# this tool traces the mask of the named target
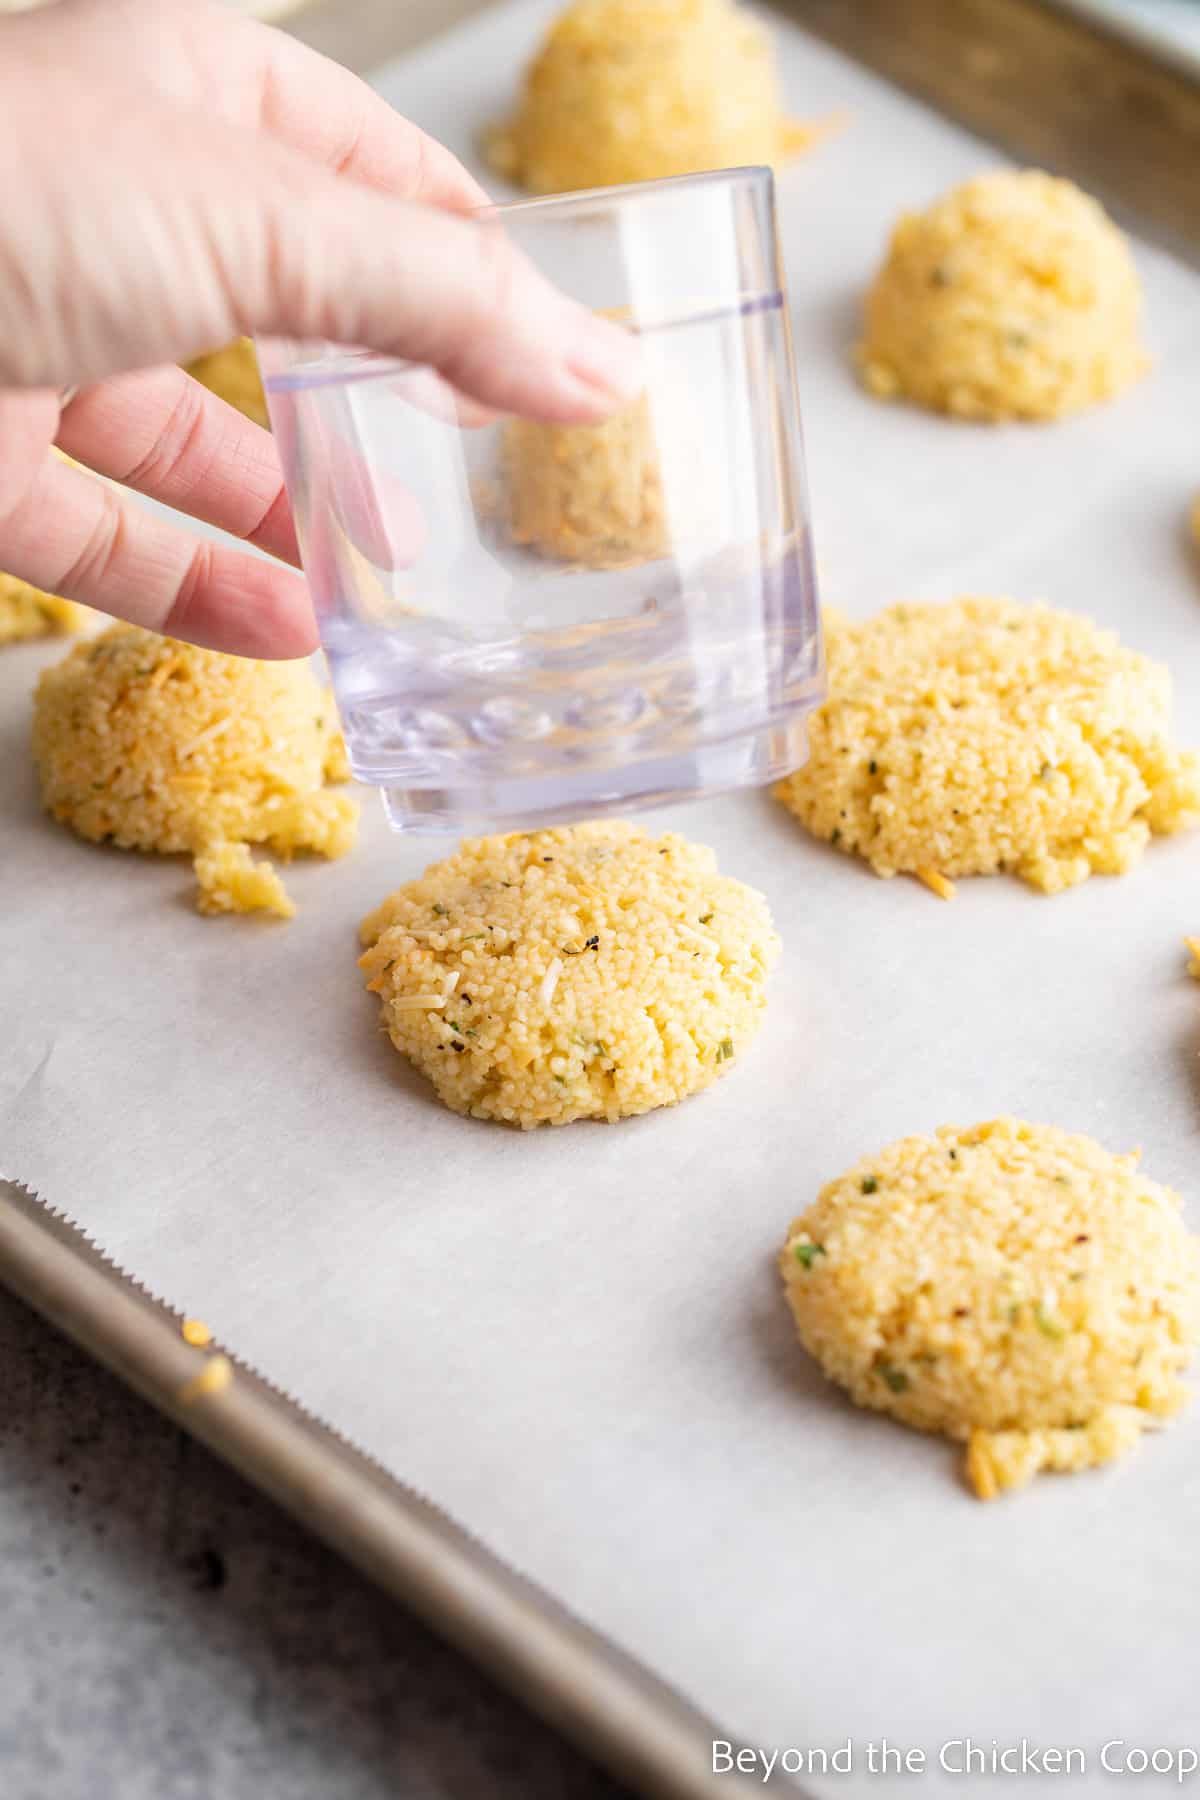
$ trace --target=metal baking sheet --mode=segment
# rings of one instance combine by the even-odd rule
[[[49,1198],[140,1283],[203,1318],[252,1366],[691,1703],[693,1754],[708,1716],[744,1745],[804,1753],[851,1745],[852,1772],[804,1777],[818,1795],[875,1792],[868,1746],[883,1739],[924,1755],[934,1785],[943,1744],[1078,1744],[1097,1786],[1104,1742],[1185,1747],[1198,1734],[1193,1694],[1200,1437],[1188,1418],[1113,1472],[1043,1482],[1016,1500],[983,1508],[963,1493],[954,1450],[848,1408],[796,1348],[771,1261],[789,1217],[845,1162],[901,1133],[1008,1111],[1091,1132],[1116,1149],[1144,1144],[1149,1172],[1188,1191],[1200,1146],[1200,1013],[1179,940],[1200,925],[1200,837],[1154,845],[1137,871],[1048,901],[1004,880],[964,884],[952,906],[814,846],[765,796],[730,797],[660,820],[716,845],[724,867],[766,890],[786,944],[765,1027],[747,1062],[706,1097],[636,1122],[520,1135],[443,1114],[380,1037],[354,967],[356,919],[438,850],[391,839],[368,796],[361,849],[343,863],[289,872],[302,914],[292,925],[203,921],[188,911],[186,868],[83,847],[39,817],[24,748],[33,673],[58,651],[37,646],[0,660],[0,797],[5,905],[0,1166]],[[859,615],[897,598],[1003,591],[1087,611],[1175,668],[1181,735],[1200,736],[1200,578],[1183,531],[1184,505],[1200,479],[1198,278],[1167,255],[1140,245],[1156,373],[1121,403],[1053,429],[980,430],[879,407],[859,392],[848,365],[857,299],[894,215],[997,156],[829,49],[781,26],[781,63],[793,112],[847,111],[847,129],[782,175],[780,194],[826,598]],[[502,107],[549,9],[518,0],[443,38],[378,81],[388,98],[463,152]],[[609,1707],[596,1738],[626,1749],[645,1734]],[[644,1761],[633,1773],[649,1793],[673,1790]],[[546,1701],[544,1670],[524,1684]]]

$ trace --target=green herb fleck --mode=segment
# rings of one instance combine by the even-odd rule
[[[951,278],[947,270],[940,266],[935,266],[931,271],[929,277],[929,285],[936,288],[944,288],[951,285]]]
[[[1006,335],[1006,341],[1011,349],[1020,350],[1027,348],[1030,343],[1030,336],[1028,332],[1023,330],[1011,330]]]
[[[873,776],[878,773],[878,762],[874,759],[870,759],[868,766],[868,773]]]
[[[316,730],[322,730],[325,724],[325,717],[322,713],[315,716],[314,722]]]
[[[870,1195],[877,1192],[879,1185],[878,1178],[874,1175],[868,1175],[863,1178],[861,1182],[861,1192],[865,1195]]]
[[[106,785],[105,781],[94,781],[91,785],[93,791],[98,791],[103,789]]]
[[[1018,1321],[1021,1309],[1019,1302],[1012,1302],[1008,1308],[1008,1319],[1010,1324],[1014,1324]]]
[[[1035,1321],[1039,1330],[1049,1338],[1057,1340],[1062,1339],[1065,1334],[1062,1325],[1048,1315],[1039,1302],[1035,1307],[1034,1311]]]
[[[714,914],[710,911],[704,915],[700,916],[698,922],[702,925],[707,925],[712,921]]]
[[[827,1254],[824,1245],[814,1242],[802,1242],[795,1245],[793,1249],[794,1259],[806,1269],[810,1270],[816,1257]]]
[[[444,917],[448,916],[448,910],[442,903],[433,903],[432,910],[435,916],[440,917]]]
[[[886,1362],[878,1362],[876,1366],[876,1372],[892,1393],[899,1394],[908,1390],[910,1383],[908,1375],[902,1370]]]
[[[726,1037],[720,1041],[717,1047],[715,1060],[719,1063],[732,1058],[734,1054],[734,1047],[732,1038]]]

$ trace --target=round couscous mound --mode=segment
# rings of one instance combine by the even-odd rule
[[[800,1340],[858,1405],[890,1413],[907,1425],[968,1442],[967,1475],[981,1498],[1023,1483],[1041,1468],[1076,1470],[1110,1460],[1135,1444],[1142,1430],[1175,1414],[1190,1396],[1178,1377],[1200,1335],[1200,1243],[1181,1222],[1178,1195],[1138,1174],[1138,1155],[1111,1155],[1087,1137],[1001,1118],[979,1126],[902,1139],[830,1183],[792,1226],[779,1260]]]
[[[770,39],[761,24],[728,0],[576,0],[555,22],[527,74],[515,118],[490,132],[486,152],[496,171],[538,193],[590,188],[732,166],[772,163],[811,144],[817,132],[784,119]]]
[[[618,568],[664,555],[669,545],[659,454],[645,396],[597,426],[549,425],[515,418],[505,427],[504,460],[508,528],[512,541],[546,556],[593,569]]]
[[[880,398],[901,396],[935,410],[977,420],[1051,420],[1107,399],[1135,381],[1149,365],[1139,337],[1140,284],[1126,241],[1098,204],[1071,183],[1034,170],[999,171],[981,176],[953,190],[924,213],[903,216],[891,237],[888,254],[866,298],[864,338],[858,353],[864,382]]]
[[[252,340],[243,337],[226,346],[195,358],[186,365],[187,372],[202,384],[257,424],[270,427],[264,391]]]
[[[89,609],[59,596],[47,593],[14,576],[0,573],[0,644],[73,633],[87,620]]]
[[[431,1079],[441,1100],[455,1111],[526,1127],[591,1118],[614,1120],[682,1100],[726,1072],[743,1053],[761,1022],[767,975],[781,948],[762,895],[717,871],[714,852],[672,833],[656,839],[628,823],[609,822],[464,841],[458,851],[394,893],[363,923],[361,936],[370,947],[361,959],[393,1044]]]
[[[191,853],[195,859],[202,911],[270,910],[288,916],[294,909],[272,872],[228,852],[231,845],[264,844],[285,857],[301,850],[336,858],[352,846],[358,809],[353,798],[324,790],[325,780],[345,780],[348,772],[332,700],[318,685],[309,663],[248,660],[167,639],[133,626],[117,623],[40,675],[35,701],[33,747],[46,809],[85,838],[148,851]]]
[[[1123,873],[1135,863],[1152,833],[1168,834],[1200,821],[1200,756],[1170,747],[1170,674],[1082,616],[1003,599],[966,598],[947,604],[899,604],[861,624],[827,616],[830,698],[809,723],[809,762],[776,786],[775,794],[815,835],[866,859],[882,877],[908,872],[949,893],[948,877],[1011,871],[1047,894],[1099,873]]]

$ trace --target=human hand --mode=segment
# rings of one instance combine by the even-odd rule
[[[82,464],[294,563],[298,550],[272,438],[190,379],[175,363],[245,332],[355,343],[431,365],[458,391],[483,405],[555,422],[601,419],[633,388],[633,348],[623,332],[561,295],[509,248],[502,234],[457,218],[487,198],[460,164],[348,73],[289,38],[203,0],[63,0],[51,9],[0,21],[0,193],[0,567],[38,585],[163,632],[241,654],[297,657],[316,645],[311,601],[299,574],[182,531],[52,454],[53,443]]]

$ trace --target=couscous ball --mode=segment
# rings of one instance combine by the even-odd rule
[[[539,194],[589,188],[733,166],[773,163],[810,145],[818,132],[784,119],[770,39],[763,25],[729,0],[576,0],[554,23],[526,76],[515,118],[490,132],[486,152],[497,172]]]
[[[741,1058],[762,1021],[766,978],[781,948],[765,902],[759,893],[718,872],[714,852],[672,833],[656,839],[630,823],[598,823],[464,841],[458,851],[394,893],[362,925],[362,963],[393,1044],[429,1077],[443,1103],[458,1112],[526,1127],[589,1118],[615,1120],[679,1101],[725,1073]]]
[[[859,360],[866,387],[882,398],[902,397],[934,410],[978,420],[1051,420],[1107,399],[1137,380],[1149,366],[1138,332],[1142,289],[1125,239],[1097,203],[1071,183],[1036,170],[999,170],[966,182],[922,213],[904,214],[893,233],[886,258],[868,294]]]
[[[1099,873],[1122,874],[1137,861],[1152,833],[1168,834],[1200,822],[1200,756],[1170,745],[1170,677],[1165,667],[1121,646],[1115,634],[1078,615],[1005,599],[963,598],[948,604],[897,604],[863,624],[826,616],[830,698],[809,722],[810,760],[776,786],[776,795],[814,835],[863,858],[883,877],[906,871],[949,893],[948,878],[1008,871],[1050,894]]]
[[[550,425],[514,418],[505,428],[503,459],[508,531],[512,541],[547,556],[594,569],[617,568],[666,554],[668,538],[658,450],[646,396],[597,425]]]
[[[349,775],[332,700],[317,682],[308,662],[257,661],[202,649],[117,623],[40,675],[35,701],[33,747],[46,809],[85,838],[148,851],[193,854],[202,911],[293,910],[274,872],[252,863],[240,846],[262,843],[286,858],[301,850],[336,858],[352,847],[358,822],[355,799],[325,790],[325,780],[342,781]]]
[[[981,1498],[1023,1484],[1040,1469],[1078,1470],[1111,1460],[1184,1405],[1190,1394],[1178,1377],[1200,1336],[1200,1242],[1183,1226],[1178,1195],[1139,1174],[1137,1155],[1111,1155],[1085,1136],[1000,1118],[967,1130],[950,1127],[900,1140],[827,1185],[791,1227],[780,1261],[788,1301],[803,1345],[857,1404],[890,1413],[907,1425],[967,1442],[967,1476]]]
[[[187,372],[209,389],[259,425],[270,427],[262,383],[252,340],[244,336],[227,346],[195,358],[186,365]]]
[[[0,573],[0,644],[73,633],[80,628],[88,616],[88,608],[69,600],[40,590],[14,576]]]

